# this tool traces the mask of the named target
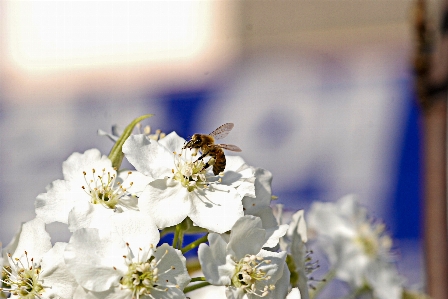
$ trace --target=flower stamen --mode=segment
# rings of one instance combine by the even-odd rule
[[[147,296],[154,299],[152,292],[155,291],[167,292],[171,286],[171,288],[179,288],[179,286],[172,284],[166,285],[168,280],[159,283],[160,276],[169,272],[175,268],[171,267],[167,270],[161,273],[159,270],[159,265],[168,253],[167,249],[164,254],[159,258],[153,256],[146,261],[140,262],[133,262],[125,258],[128,266],[128,272],[121,278],[120,283],[122,287],[131,290],[133,298],[138,298],[141,296]]]
[[[1,278],[0,281],[3,285],[0,289],[1,292],[11,293],[21,299],[29,299],[40,298],[47,287],[42,285],[42,280],[38,278],[41,272],[41,267],[35,264],[33,258],[29,259],[26,250],[25,253],[27,266],[25,267],[22,261],[17,258],[12,258],[11,254],[8,254],[9,263],[10,265],[2,268]]]
[[[205,163],[201,160],[197,160],[190,159],[190,161],[187,161],[182,158],[183,154],[186,149],[182,149],[181,155],[174,152],[175,167],[172,171],[174,174],[174,179],[178,181],[190,192],[196,189],[203,189],[207,187],[206,173],[206,169],[204,169]]]
[[[264,272],[261,268],[262,265],[271,263],[271,260],[266,260],[261,257],[253,255],[247,255],[239,261],[236,266],[236,270],[234,275],[232,278],[232,283],[235,287],[243,289],[247,293],[252,294],[258,297],[264,297],[268,295],[270,291],[275,289],[275,285],[266,285],[261,289],[257,289],[257,283],[263,281],[267,281],[272,278]]]
[[[117,182],[117,177],[116,173],[112,173],[103,168],[101,175],[95,175],[96,171],[95,169],[92,169],[92,179],[89,179],[86,171],[83,171],[84,179],[86,183],[86,186],[82,186],[82,189],[90,196],[92,204],[100,204],[107,208],[115,209],[118,204],[123,204],[122,200],[124,197],[135,196],[128,192],[127,189],[133,187],[133,182],[130,182],[127,188],[122,185],[121,182]],[[133,173],[128,171],[128,175],[125,180]]]

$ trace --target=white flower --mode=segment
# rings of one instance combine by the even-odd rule
[[[366,285],[371,288],[382,287],[384,292],[389,294],[389,299],[400,298],[395,296],[397,288],[401,289],[401,279],[397,280],[392,283],[379,285],[379,280],[375,278],[375,273],[379,274],[383,272],[376,267],[390,267],[392,260],[390,250],[392,246],[392,240],[385,232],[385,228],[384,224],[377,222],[372,222],[368,216],[366,210],[360,206],[354,196],[350,195],[342,198],[337,203],[324,203],[316,202],[311,206],[311,210],[308,214],[308,223],[311,234],[316,234],[319,242],[322,247],[327,254],[330,262],[334,269],[337,278],[347,282],[356,288],[361,288]]]
[[[258,217],[250,216],[244,216],[237,221],[233,227],[229,236],[212,233],[208,237],[210,246],[203,244],[200,244],[198,254],[202,269],[207,281],[214,285],[225,285],[227,298],[242,298],[246,295],[249,298],[258,298],[262,296],[265,298],[285,298],[288,290],[289,282],[289,270],[285,263],[286,256],[286,252],[277,253],[263,250],[262,247],[267,239],[266,232],[262,227],[261,221]]]
[[[4,251],[7,251],[7,262],[4,263],[2,273],[3,291],[11,293],[11,298],[29,299],[40,298],[58,298],[71,299],[78,284],[68,270],[64,262],[63,253],[67,244],[65,243],[57,243],[51,248],[50,236],[45,230],[45,223],[36,217],[35,219],[23,224],[19,233],[13,241]]]
[[[260,218],[262,222],[262,226],[266,231],[269,237],[263,247],[272,248],[277,246],[281,237],[284,236],[288,229],[288,225],[278,222],[270,206],[272,199],[271,185],[273,174],[267,170],[260,168],[255,168],[251,167],[254,172],[255,178],[255,197],[245,196],[243,199],[244,215],[252,215]]]
[[[159,141],[149,140],[145,135],[131,135],[123,145],[123,151],[126,157],[137,170],[154,180],[146,187],[139,200],[139,209],[152,216],[159,228],[163,228],[178,224],[189,216],[195,225],[208,229],[214,232],[222,233],[229,230],[239,217],[243,216],[243,208],[241,200],[243,196],[250,195],[254,196],[253,191],[250,187],[252,172],[245,167],[241,167],[244,163],[232,163],[232,159],[228,156],[229,164],[227,169],[222,178],[210,174],[209,170],[204,168],[205,164],[203,160],[198,160],[193,151],[188,149],[182,150],[185,140],[180,137],[174,131]],[[241,165],[232,172],[232,165]]]
[[[292,216],[287,233],[280,240],[280,249],[286,251],[290,254],[288,257],[288,264],[294,275],[291,279],[292,286],[299,288],[302,299],[309,299],[308,283],[308,279],[307,275],[315,269],[314,265],[310,263],[310,258],[305,244],[307,241],[307,229],[303,210],[299,210]],[[282,205],[276,205],[276,215],[279,223],[283,223],[283,214]]]
[[[292,288],[292,289],[288,295],[287,295],[286,299],[302,299],[301,293],[299,289],[297,288]]]
[[[117,177],[117,171],[113,168],[110,160],[96,149],[86,150],[84,154],[76,153],[72,154],[63,164],[63,170],[64,180],[56,180],[47,187],[47,192],[38,195],[35,204],[37,217],[41,218],[47,223],[51,223],[57,221],[64,223],[68,223],[69,213],[73,208],[86,203],[90,205],[89,213],[103,214],[97,218],[107,217],[116,212],[121,212],[125,210],[137,210],[138,195],[144,188],[149,181],[146,177],[136,172],[132,172],[120,173]],[[78,214],[77,222],[90,222],[83,218],[91,216]],[[76,230],[78,227],[73,220],[71,224],[76,226],[70,230]]]
[[[149,243],[141,247],[126,242],[117,234],[105,233],[93,228],[85,228],[74,232],[66,249],[65,260],[76,279],[84,289],[77,289],[74,298],[175,298],[186,298],[181,290],[189,283],[190,279],[186,270],[185,259],[179,251],[165,244],[155,249],[153,245]]]
[[[167,135],[164,133],[159,129],[157,129],[152,135],[151,132],[151,127],[148,125],[144,127],[142,127],[141,123],[137,123],[135,127],[136,127],[137,131],[137,134],[143,134],[154,140],[158,140],[163,138]],[[111,133],[107,133],[106,131],[100,129],[99,128],[97,132],[99,136],[105,136],[115,143],[120,137],[123,133],[124,129],[116,125],[113,125],[111,129]]]
[[[267,170],[260,168],[255,168],[251,167],[254,173],[255,179],[255,197],[251,196],[247,196],[243,198],[243,203],[244,207],[245,215],[251,215],[258,216],[259,212],[270,206],[272,198],[271,184],[273,179],[272,173]],[[272,214],[272,218],[265,220],[268,222],[276,223],[275,219]],[[263,217],[261,220],[264,221]]]
[[[366,279],[371,287],[375,298],[381,299],[398,298],[402,298],[404,278],[399,275],[397,269],[393,264],[382,261],[370,264],[366,272]]]

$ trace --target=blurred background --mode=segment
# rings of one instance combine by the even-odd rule
[[[335,201],[347,193],[355,193],[375,218],[384,220],[394,238],[399,270],[408,278],[407,286],[421,287],[423,283],[421,212],[421,170],[419,109],[415,99],[411,61],[413,47],[412,18],[413,1],[406,0],[198,1],[0,1],[0,241],[7,245],[22,223],[34,217],[34,199],[53,180],[62,178],[61,163],[73,152],[96,147],[107,155],[113,143],[97,134],[98,129],[109,131],[113,123],[123,127],[136,117],[150,112],[156,115],[143,123],[168,133],[174,130],[184,138],[195,133],[209,133],[224,122],[235,122],[235,128],[223,142],[237,145],[243,149],[241,156],[251,165],[268,169],[274,174],[273,192],[288,209],[308,209],[313,200]],[[437,8],[437,0],[430,7]]]

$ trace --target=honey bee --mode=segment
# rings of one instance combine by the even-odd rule
[[[219,127],[209,134],[194,134],[189,141],[185,143],[183,149],[189,148],[190,149],[199,149],[203,154],[196,160],[201,160],[207,156],[210,156],[211,159],[205,164],[204,169],[208,168],[209,166],[213,165],[213,173],[216,175],[224,171],[226,164],[226,160],[225,155],[223,149],[224,149],[236,152],[240,152],[241,150],[238,146],[226,144],[215,144],[215,140],[221,139],[227,136],[234,126],[234,123],[225,123]]]

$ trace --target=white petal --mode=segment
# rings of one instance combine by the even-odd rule
[[[8,258],[8,253],[12,254],[16,251],[18,243],[19,243],[20,237],[22,231],[23,225],[21,225],[18,231],[14,236],[10,243],[4,248],[2,248],[2,250],[3,266],[8,265],[9,265]],[[0,244],[1,246],[1,242]]]
[[[290,253],[295,265],[297,272],[299,276],[298,285],[302,299],[309,299],[308,278],[306,272],[306,265],[308,257],[307,256],[307,249],[302,239],[301,235],[298,234],[297,230],[294,230],[291,240],[290,247]]]
[[[285,235],[288,229],[289,225],[283,224],[284,225],[277,226],[272,228],[266,229],[266,236],[268,239],[264,245],[262,246],[265,247],[272,248],[276,246],[279,242],[279,239]]]
[[[50,235],[46,232],[45,228],[45,224],[40,218],[36,218],[23,224],[18,241],[16,249],[14,253],[11,252],[13,258],[25,258],[25,251],[27,251],[27,255],[29,259],[33,258],[36,263],[40,264],[41,259],[44,254],[52,248],[50,240],[51,239]]]
[[[297,288],[292,288],[292,289],[288,295],[287,295],[286,299],[301,299],[301,295],[299,289]]]
[[[170,179],[158,179],[149,184],[139,198],[139,205],[140,211],[149,215],[160,229],[178,224],[184,220],[190,212],[192,208],[191,202],[188,198],[188,191],[177,182]]]
[[[227,156],[226,170],[223,177],[221,178],[222,184],[236,188],[238,192],[242,197],[246,196],[255,197],[255,188],[254,184],[255,182],[254,169],[246,164],[242,158],[238,156]]]
[[[97,204],[92,204],[86,201],[79,201],[69,213],[69,227],[68,227],[71,232],[75,231],[81,228],[91,228],[108,229],[111,223],[107,220],[115,213],[112,209],[105,208],[104,206]]]
[[[399,275],[394,265],[389,263],[379,261],[370,265],[366,277],[368,282],[373,289],[376,298],[383,299],[397,299],[402,298],[402,294],[403,288],[404,278]]]
[[[270,203],[272,194],[271,185],[273,176],[271,172],[267,170],[260,168],[256,168],[254,174],[256,178],[255,186],[256,190],[256,195],[258,198],[262,198],[266,203]]]
[[[234,186],[241,197],[248,197],[255,198],[255,189],[254,184],[255,178],[253,177],[251,178],[243,180],[245,181],[240,181],[239,186],[231,185]]]
[[[158,247],[154,253],[155,258],[161,262],[158,264],[159,276],[159,282],[161,287],[167,287],[175,285],[179,285],[179,290],[182,291],[189,283],[191,279],[187,272],[186,265],[186,260],[180,251],[175,249],[167,244],[163,244],[159,247]],[[168,292],[172,292],[174,288],[170,287]]]
[[[243,158],[239,156],[235,156],[227,155],[226,158],[226,170],[238,172],[242,171],[248,168],[250,168],[249,167],[245,162]]]
[[[182,138],[178,136],[176,132],[171,132],[158,142],[162,145],[170,152],[174,152],[175,151],[179,153],[185,143],[185,139]]]
[[[184,294],[182,290],[175,288],[171,288],[167,291],[163,291],[155,289],[152,290],[151,293],[153,296],[153,298],[170,299],[172,298],[181,299],[187,298],[185,294]]]
[[[188,198],[192,203],[192,208],[188,215],[196,225],[218,233],[223,233],[231,229],[234,224],[244,213],[240,195],[232,188],[223,188],[226,186],[218,186],[222,189],[220,190],[210,187],[204,190],[196,190],[188,194]]]
[[[232,228],[232,229],[228,246],[228,249],[233,251],[233,256],[238,260],[242,258],[247,254],[254,255],[258,253],[261,249],[263,245],[266,241],[266,233],[262,226],[260,218],[252,216],[244,216],[239,219]]]
[[[308,216],[307,223],[309,228],[312,232],[316,232],[323,235],[331,237],[340,236],[351,237],[357,234],[356,233],[355,227],[351,222],[352,217],[347,218],[341,215],[339,207],[335,203],[329,202],[313,202],[309,211]]]
[[[145,188],[153,179],[137,171],[130,171],[130,175],[127,171],[124,171],[119,173],[118,177],[120,182],[122,182],[122,185],[128,190],[126,191],[132,194],[133,195],[137,195],[138,197],[142,193]],[[129,186],[132,181],[132,185],[130,188]]]
[[[292,217],[292,218],[288,231],[288,236],[292,236],[293,234],[293,230],[295,230],[297,234],[301,236],[303,242],[307,243],[307,229],[305,220],[304,215],[304,210],[299,210],[299,211],[295,213]]]
[[[280,269],[276,272],[282,272],[281,276],[275,283],[275,289],[272,291],[270,293],[266,298],[276,299],[279,298],[285,298],[287,295],[289,286],[290,278],[290,272],[287,266],[285,264],[281,271]],[[298,298],[300,299],[300,292]]]
[[[157,141],[151,140],[143,134],[138,135],[132,135],[124,142],[122,149],[127,159],[137,170],[145,175],[155,179],[163,178],[172,174],[170,170],[174,168],[174,160],[173,153],[168,151],[164,146],[160,145]]]
[[[79,284],[91,291],[100,292],[108,290],[114,285],[118,284],[119,280],[123,273],[127,268],[123,256],[129,253],[123,241],[115,235],[110,234],[109,236],[101,235],[97,229],[89,229],[81,229],[74,232],[67,247],[64,255],[66,263],[72,273]],[[118,268],[115,271],[114,267]]]
[[[110,168],[112,171],[112,164],[106,155],[102,155],[98,149],[91,149],[84,152],[83,154],[79,153],[74,153],[65,161],[64,161],[62,166],[63,170],[64,179],[68,181],[75,181],[83,179],[83,171],[89,172],[93,169],[96,169],[96,171],[100,171],[104,168]]]
[[[232,286],[228,287],[227,287],[225,291],[227,299],[239,299],[246,298],[248,297],[243,295],[245,295],[245,293],[241,288],[237,288]]]
[[[223,299],[227,299],[225,292],[226,287],[222,286],[209,285],[209,286],[192,291],[187,294],[190,298],[200,298]]]
[[[210,246],[204,244],[200,244],[198,251],[198,257],[201,265],[202,271],[206,277],[207,281],[214,285],[231,285],[231,278],[235,270],[235,263],[231,259],[227,259],[226,252],[226,248],[227,244],[219,234],[210,233],[208,237],[209,242]]]
[[[270,206],[271,201],[272,197],[271,187],[272,177],[272,173],[264,169],[260,168],[256,168],[254,174],[256,179],[254,184],[255,188],[255,198],[247,197],[243,198],[243,204],[247,215],[253,215],[258,210]]]
[[[274,228],[278,227],[278,224],[273,212],[272,208],[269,206],[264,206],[266,207],[261,207],[255,210],[250,211],[246,210],[245,211],[245,215],[250,215],[255,216],[260,218],[262,222],[263,228],[267,229],[270,228]],[[244,198],[243,200],[243,205],[244,203]]]
[[[151,218],[140,211],[134,211],[130,210],[122,213],[115,213],[111,215],[109,220],[111,224],[115,228],[115,232],[126,242],[127,242],[134,253],[138,251],[141,248],[149,247],[150,244],[156,246],[160,239],[160,234],[154,222]]]
[[[35,204],[35,209],[37,217],[41,218],[46,224],[51,223],[56,221],[67,224],[68,222],[68,214],[75,204],[76,196],[73,196],[73,191],[71,186],[69,182],[62,180],[56,180],[50,184],[47,188],[47,192],[39,194],[36,199]],[[87,195],[85,193],[79,200],[80,200]],[[79,186],[79,187],[81,191],[81,186]]]
[[[66,299],[72,298],[75,290],[79,286],[75,279],[68,270],[64,260],[64,251],[67,244],[57,242],[54,247],[43,256],[42,263],[42,274],[40,277],[43,281],[43,285],[51,287],[46,289],[45,290],[45,296],[49,297],[53,296]]]
[[[76,290],[74,294],[73,299],[126,299],[130,298],[132,294],[131,293],[130,291],[126,289],[122,290],[121,288],[117,287],[111,289],[103,292],[92,292],[79,286]]]

